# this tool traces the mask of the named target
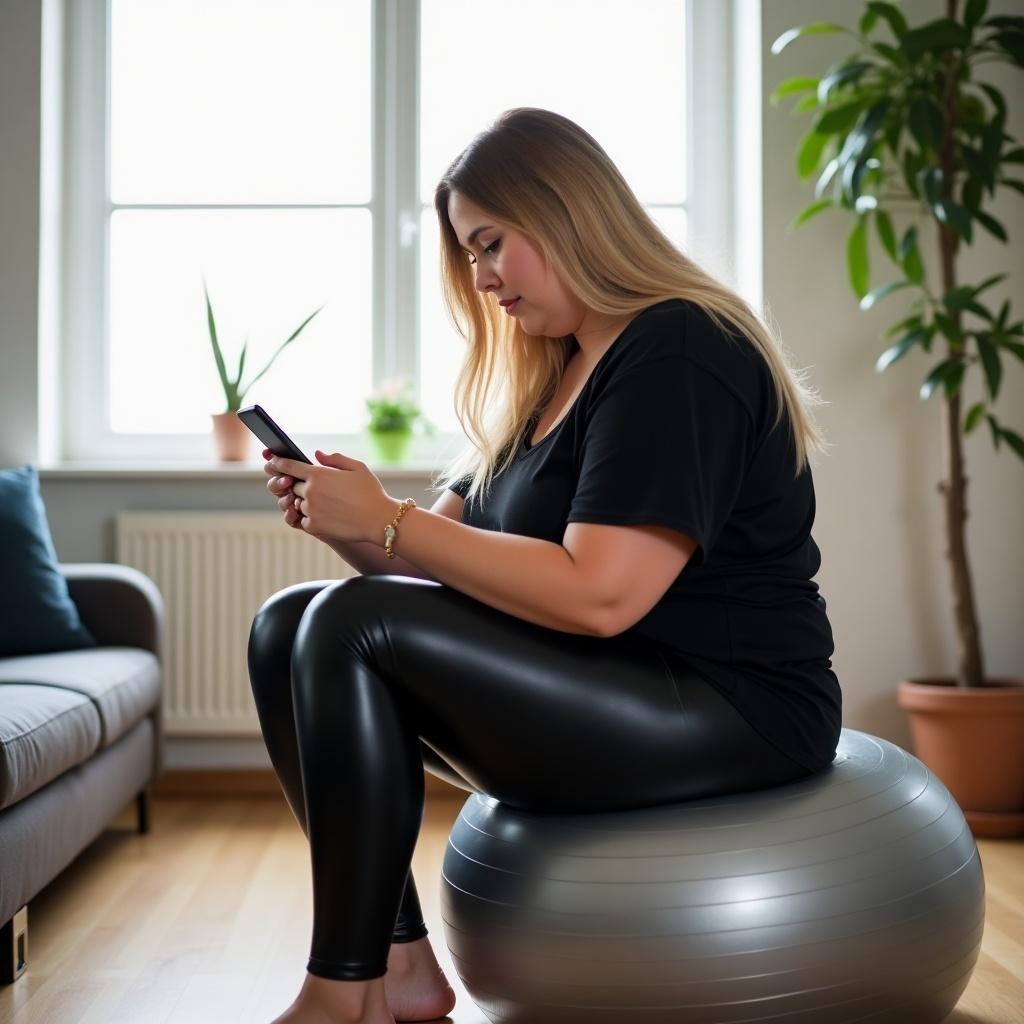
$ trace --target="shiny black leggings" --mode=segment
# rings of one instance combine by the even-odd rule
[[[379,575],[293,585],[270,597],[253,620],[248,649],[249,672],[266,746],[292,811],[310,841],[314,922],[308,972],[340,981],[384,976],[391,942],[410,942],[427,935],[410,867],[424,809],[424,769],[468,791],[481,791],[508,805],[535,812],[596,812],[635,808],[781,784],[808,773],[756,734],[726,699],[671,651],[631,634],[602,638],[567,633],[527,622],[441,584],[409,577]]]

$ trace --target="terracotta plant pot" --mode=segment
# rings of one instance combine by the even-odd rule
[[[374,429],[367,427],[366,431],[370,439],[373,452],[381,462],[402,462],[406,455],[413,436],[413,431],[411,427],[402,429],[386,430]]]
[[[252,453],[254,436],[234,411],[212,415],[215,446],[219,459],[226,462],[247,461]]]
[[[899,705],[908,712],[916,755],[941,779],[961,808],[975,837],[1002,837],[1024,835],[1024,679],[992,678],[981,688],[959,688],[951,678],[902,680],[898,693]]]

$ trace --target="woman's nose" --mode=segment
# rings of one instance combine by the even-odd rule
[[[498,279],[494,272],[484,268],[477,273],[476,282],[476,288],[481,291],[486,291],[487,289],[497,285]]]

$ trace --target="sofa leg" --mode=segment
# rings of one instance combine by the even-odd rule
[[[24,973],[27,967],[28,944],[27,927],[27,905],[16,912],[12,918],[0,927],[0,984],[10,984]]]
[[[150,792],[148,787],[138,794],[136,799],[138,819],[138,832],[141,834],[147,834],[150,830],[150,800],[149,802]]]

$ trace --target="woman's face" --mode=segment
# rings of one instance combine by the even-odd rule
[[[495,304],[502,300],[519,298],[512,312],[526,333],[533,336],[564,337],[577,332],[585,319],[586,307],[569,292],[545,261],[542,254],[524,234],[492,217],[459,193],[451,191],[448,202],[448,217],[469,262],[473,264],[477,290],[493,295]]]

